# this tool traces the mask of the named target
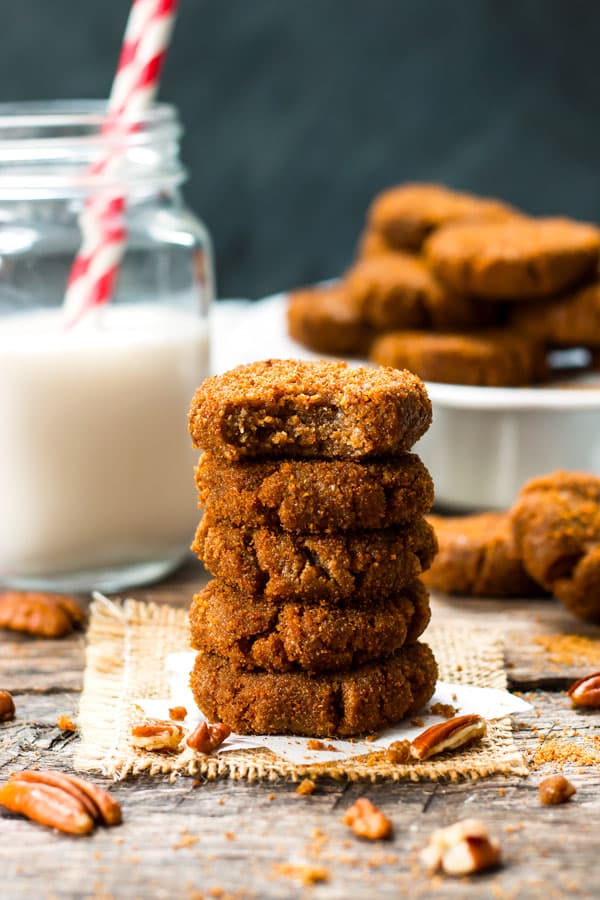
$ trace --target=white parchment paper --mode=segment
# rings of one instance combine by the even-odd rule
[[[426,728],[444,720],[442,717],[421,712],[422,724],[416,726],[407,721],[380,732],[374,741],[325,739],[322,744],[336,749],[312,750],[307,747],[310,738],[272,735],[266,736],[232,734],[216,752],[221,753],[234,750],[264,748],[271,750],[284,760],[298,765],[342,760],[367,754],[377,749],[386,749],[393,741],[407,740],[411,741]],[[450,704],[456,708],[457,715],[478,714],[490,721],[530,710],[532,705],[507,691],[438,681],[434,695],[427,705],[427,709],[434,703]],[[136,702],[146,716],[161,719],[169,719],[169,707],[184,706],[189,713],[182,724],[189,730],[205,718],[197,708],[189,684],[189,676],[194,664],[195,655],[192,651],[171,654],[167,658],[166,663],[171,693],[169,698],[157,699],[139,698]]]

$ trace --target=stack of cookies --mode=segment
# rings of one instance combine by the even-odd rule
[[[382,192],[371,204],[356,261],[336,284],[292,292],[288,307],[288,330],[293,339],[317,352],[341,355],[368,355],[373,362],[412,370],[425,380],[487,386],[516,386],[546,381],[553,374],[546,355],[553,348],[585,348],[591,363],[600,347],[600,231],[594,226],[562,218],[533,218],[499,201],[456,192],[437,184],[405,184]]]
[[[367,734],[415,713],[432,696],[438,672],[431,650],[418,640],[430,618],[428,595],[418,576],[430,566],[436,549],[434,533],[424,517],[434,499],[431,478],[419,458],[408,451],[430,426],[431,408],[422,382],[410,373],[383,369],[352,369],[343,364],[272,360],[243,366],[206,381],[197,392],[190,412],[190,431],[195,445],[205,451],[195,472],[204,515],[192,547],[215,577],[194,599],[190,617],[193,644],[199,652],[190,683],[199,707],[209,719],[223,721],[239,733],[288,733],[318,737]]]

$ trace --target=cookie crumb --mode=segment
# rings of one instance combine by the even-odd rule
[[[56,721],[57,727],[63,731],[72,732],[77,732],[77,727],[69,716],[65,715],[61,715]]]
[[[314,781],[308,778],[304,778],[297,787],[295,792],[299,795],[312,795],[316,789],[316,785]]]
[[[406,740],[392,742],[385,752],[388,762],[395,764],[404,764],[410,762],[412,759],[411,746],[410,742]]]
[[[429,708],[428,712],[433,715],[441,716],[448,719],[452,718],[457,715],[458,711],[457,708],[450,704],[446,704],[439,702],[434,704]]]
[[[273,874],[298,880],[306,886],[329,881],[329,872],[325,868],[317,866],[299,865],[295,865],[287,863],[279,863],[273,865]]]

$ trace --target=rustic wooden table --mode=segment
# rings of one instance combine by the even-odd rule
[[[597,731],[600,713],[572,711],[564,690],[576,677],[600,667],[600,630],[576,623],[555,601],[470,601],[437,597],[433,601],[435,620],[469,621],[504,634],[510,688],[526,692],[534,711],[518,719],[515,741],[533,767],[529,778],[494,778],[455,784],[358,784],[322,782],[312,796],[300,797],[292,784],[219,781],[197,784],[184,776],[174,783],[156,778],[138,778],[111,786],[123,806],[124,824],[119,829],[98,829],[91,838],[70,838],[6,813],[0,813],[0,898],[24,898],[184,898],[237,897],[282,898],[312,895],[316,898],[365,898],[398,896],[525,897],[600,896],[600,868],[597,864],[597,837],[600,824],[599,767],[568,764],[566,770],[578,789],[574,799],[561,807],[541,807],[536,788],[542,776],[558,770],[556,766],[535,768],[535,758],[541,747],[555,740],[558,751],[572,756],[573,745],[588,742]],[[0,778],[17,769],[33,766],[69,770],[77,735],[60,731],[55,722],[62,713],[75,717],[82,684],[84,637],[80,635],[58,641],[34,640],[0,632],[0,686],[14,692],[18,718],[0,728]],[[416,866],[416,855],[433,829],[467,816],[482,817],[501,840],[505,864],[494,873],[456,880],[429,877]],[[358,796],[368,796],[393,820],[396,835],[390,843],[364,843],[354,837],[341,822],[343,812]],[[185,606],[204,575],[198,564],[191,563],[175,577],[155,588],[129,592],[134,597]],[[570,663],[545,636],[564,634],[598,638],[598,649],[584,641]],[[307,866],[322,868],[328,879],[309,888],[299,878]]]

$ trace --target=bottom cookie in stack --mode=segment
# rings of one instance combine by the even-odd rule
[[[346,671],[316,675],[301,671],[278,673],[262,671],[243,671],[226,658],[200,651],[191,678],[191,686],[198,706],[211,721],[224,721],[237,733],[278,734],[288,733],[316,737],[349,737],[376,731],[416,712],[430,699],[434,691],[438,670],[433,654],[427,644],[417,643],[405,645],[389,657]]]

